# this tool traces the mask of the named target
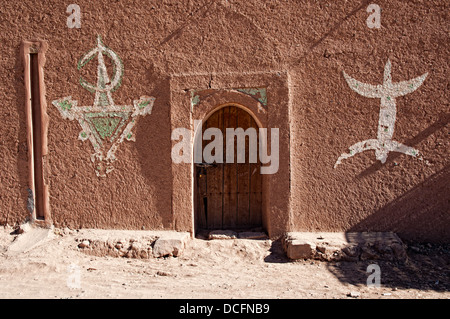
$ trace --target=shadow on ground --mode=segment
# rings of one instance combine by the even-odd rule
[[[371,264],[377,264],[380,268],[380,279],[382,287],[390,288],[428,290],[443,292],[450,291],[450,244],[439,245],[408,243],[407,256],[406,261],[402,262],[371,260],[352,262],[332,262],[327,265],[328,270],[332,273],[342,282],[348,283],[356,286],[367,285],[368,278],[373,272],[367,272],[367,267]],[[375,282],[370,280],[371,283]]]
[[[407,258],[406,262],[373,261],[361,262],[354,264],[349,263],[337,265],[329,264],[329,269],[339,280],[352,284],[366,284],[367,277],[371,274],[366,273],[367,266],[372,263],[380,265],[382,286],[396,288],[408,288],[424,290],[445,291],[450,291],[450,243],[449,238],[450,216],[448,212],[450,199],[449,192],[450,164],[442,169],[431,176],[373,214],[353,227],[350,231],[356,232],[361,231],[380,231],[388,229],[396,233],[407,246]],[[423,243],[428,237],[431,232],[436,240],[432,243]]]
[[[270,263],[287,263],[292,261],[287,257],[282,245],[281,239],[272,242],[271,247],[269,250],[270,254],[264,258],[264,261]]]
[[[406,246],[406,257],[402,260],[387,260],[373,259],[353,261],[318,261],[325,264],[327,269],[341,282],[357,286],[367,286],[369,276],[374,274],[373,270],[368,272],[368,266],[372,264],[378,265],[380,270],[380,281],[381,287],[387,288],[412,289],[427,291],[446,292],[450,292],[450,244],[432,244],[428,243],[424,244],[415,242],[405,242]],[[284,251],[281,240],[278,240],[271,243],[270,254],[264,258],[264,261],[270,263],[286,263],[295,262],[287,257]],[[368,283],[375,283],[372,276]]]

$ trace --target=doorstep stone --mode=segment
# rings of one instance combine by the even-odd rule
[[[250,232],[239,232],[238,234],[238,238],[241,239],[266,239],[269,237],[263,232],[254,232],[248,231]]]
[[[208,239],[212,240],[213,239],[236,239],[238,235],[237,232],[230,230],[214,230],[210,232],[209,231]]]

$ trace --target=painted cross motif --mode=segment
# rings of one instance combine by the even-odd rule
[[[151,113],[155,98],[144,96],[138,100],[134,100],[132,106],[128,105],[115,105],[111,93],[120,87],[123,74],[123,65],[121,60],[114,51],[104,45],[99,35],[97,41],[97,46],[81,58],[78,63],[78,69],[82,68],[90,61],[97,56],[98,61],[97,76],[97,86],[88,83],[85,79],[80,78],[80,83],[82,87],[95,94],[94,102],[92,106],[78,106],[77,100],[72,100],[71,96],[65,97],[61,99],[53,101],[52,104],[57,107],[64,119],[77,120],[82,128],[78,138],[83,141],[90,140],[95,152],[91,156],[91,161],[94,163],[97,176],[104,177],[113,170],[112,163],[116,160],[115,153],[119,144],[126,140],[131,141],[135,141],[132,129],[136,122],[136,117],[146,115]],[[113,74],[112,79],[109,78],[104,59],[104,54],[111,59],[113,66]]]
[[[396,141],[392,140],[396,117],[396,108],[395,97],[403,96],[414,91],[421,86],[428,74],[428,72],[418,77],[411,80],[393,83],[391,75],[391,63],[389,59],[385,65],[383,85],[373,85],[360,82],[352,78],[344,72],[343,73],[346,80],[351,89],[363,96],[370,98],[377,98],[381,99],[377,139],[370,139],[359,142],[353,145],[349,149],[349,153],[344,153],[339,157],[334,166],[335,169],[343,160],[367,150],[375,150],[376,159],[384,163],[386,162],[388,153],[393,151],[416,157],[420,152],[416,149],[402,144]]]

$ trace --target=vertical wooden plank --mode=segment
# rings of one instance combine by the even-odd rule
[[[194,196],[193,200],[194,214],[194,225],[195,231],[199,228],[200,224],[199,222],[200,218],[199,210],[200,210],[199,206],[200,200],[199,202],[200,195],[200,191],[198,179],[198,170],[196,166],[194,164]]]
[[[33,153],[34,157],[33,159],[34,169],[35,191],[34,198],[37,218],[44,218],[44,200],[43,202],[44,195],[43,191],[44,187],[43,172],[43,164],[42,160],[43,156],[42,133],[42,116],[40,100],[39,73],[39,69],[38,54],[30,54],[30,65],[31,99],[33,138]]]
[[[250,214],[249,209],[249,196],[250,174],[250,167],[248,159],[248,148],[249,138],[246,136],[245,141],[246,144],[245,149],[246,154],[245,155],[246,163],[237,163],[238,202],[237,205],[238,224],[240,228],[248,227],[249,223]],[[242,109],[237,108],[237,127],[243,128],[244,132],[250,125],[250,115]]]
[[[206,176],[203,169],[199,167],[197,170],[197,209],[197,227],[200,229],[205,229],[207,226],[206,206],[207,204],[207,181]]]
[[[237,184],[236,177],[237,179],[236,148],[236,143],[233,144],[234,154],[234,160],[228,164],[228,162],[224,163],[224,178],[223,183],[224,187],[223,198],[223,228],[236,228],[237,224]],[[224,136],[224,159],[226,160],[226,128],[235,128],[237,124],[236,115],[236,106],[229,106],[224,108],[224,124],[223,128]]]
[[[47,227],[52,224],[49,206],[49,188],[47,176],[47,161],[46,157],[48,152],[47,143],[48,117],[45,97],[42,93],[45,88],[43,77],[43,69],[45,62],[45,53],[48,46],[46,41],[42,40],[36,41],[23,41],[21,51],[24,69],[25,99],[26,124],[27,128],[28,166],[28,183],[29,191],[28,196],[34,197],[34,205],[29,207],[32,220],[39,225]]]
[[[207,199],[207,211],[208,215],[207,224],[207,229],[221,229],[222,227],[221,223],[222,215],[222,194],[218,193],[209,193]]]
[[[250,192],[249,197],[250,195],[249,204],[250,216],[249,220],[250,226],[254,227],[258,227],[262,225],[262,177],[260,173],[260,166],[261,166],[258,155],[257,159],[257,163],[250,163],[250,187],[249,185]],[[258,127],[254,119],[251,117],[251,127],[255,128],[258,133]],[[257,134],[258,149],[259,151],[259,134]]]
[[[216,229],[222,227],[222,205],[223,181],[222,177],[223,173],[223,164],[217,164],[206,169],[207,188],[207,229]],[[210,128],[222,128],[223,122],[223,109],[220,109],[212,115],[206,122],[205,129]],[[205,141],[204,146],[212,141]]]

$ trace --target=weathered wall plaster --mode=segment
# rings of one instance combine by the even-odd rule
[[[81,11],[80,28],[68,28],[67,2],[25,0],[20,2],[4,1],[0,7],[0,57],[0,110],[4,123],[0,128],[0,154],[2,170],[0,174],[0,223],[21,223],[27,216],[28,183],[24,75],[20,47],[23,40],[42,39],[48,42],[44,76],[47,104],[67,96],[79,104],[70,107],[94,106],[92,92],[80,88],[79,77],[95,85],[99,69],[94,59],[77,69],[80,56],[96,47],[93,35],[102,34],[106,44],[121,56],[123,74],[120,89],[112,92],[115,106],[128,106],[129,122],[136,107],[129,97],[156,97],[150,116],[140,116],[131,131],[136,143],[120,143],[115,152],[114,170],[104,178],[98,178],[89,157],[97,151],[83,141],[79,121],[62,119],[60,107],[49,107],[47,171],[52,218],[55,226],[142,229],[187,229],[193,216],[181,213],[191,204],[189,194],[176,188],[189,176],[189,170],[173,174],[171,156],[171,127],[190,114],[190,89],[267,88],[267,111],[288,125],[288,129],[280,131],[280,138],[288,142],[279,148],[287,157],[287,168],[278,172],[272,187],[272,219],[266,221],[278,231],[393,231],[407,239],[438,241],[450,241],[449,181],[448,48],[448,3],[439,0],[421,1],[388,0],[376,3],[381,7],[380,27],[369,28],[367,20],[372,13],[367,11],[370,1],[271,1],[243,0],[215,1],[136,1],[76,1]],[[334,163],[354,142],[377,138],[381,99],[364,97],[350,88],[342,72],[361,82],[382,85],[383,70],[389,58],[392,65],[392,85],[428,73],[420,88],[395,100],[396,111],[395,126],[391,140],[419,151],[423,160],[390,150],[384,163],[376,159],[372,149],[347,158],[334,170]],[[251,76],[272,72],[271,79],[279,78],[275,70],[287,70],[289,91],[284,85],[270,91],[271,81],[247,81]],[[113,143],[121,138],[107,128],[100,136],[104,159]],[[97,120],[97,127],[120,125],[122,118],[105,116]],[[121,73],[111,72],[113,58],[103,55],[109,78],[115,84]],[[290,102],[280,105],[271,101],[271,96],[286,94]],[[180,95],[188,101],[173,114],[173,106]],[[197,75],[182,83],[170,81],[184,75]],[[109,100],[107,94],[98,100],[99,104]],[[287,190],[281,194],[279,183]],[[266,113],[255,111],[261,117]]]

